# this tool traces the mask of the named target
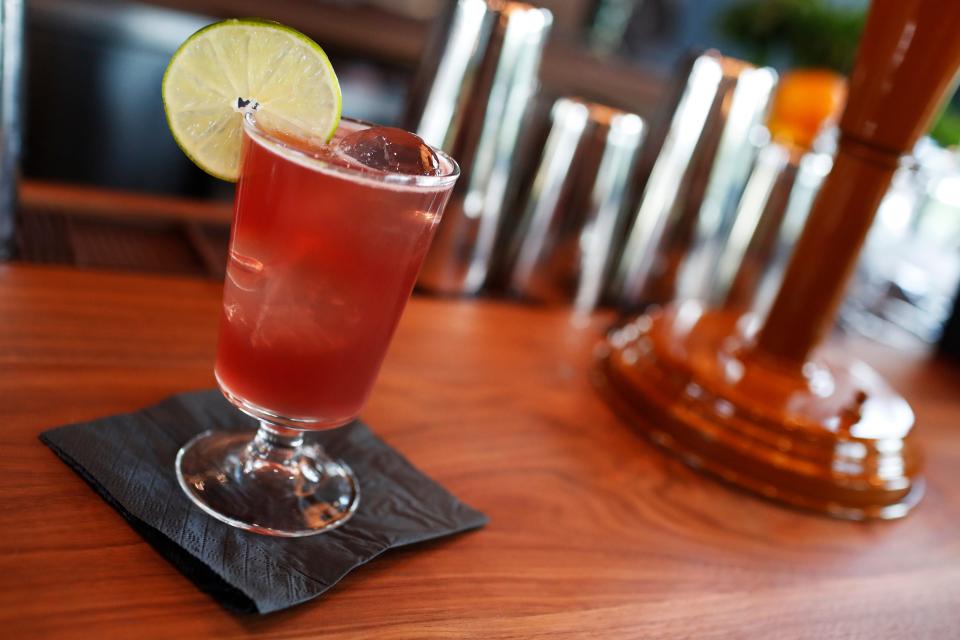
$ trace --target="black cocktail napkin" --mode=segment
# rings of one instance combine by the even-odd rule
[[[418,470],[359,421],[337,429],[310,434],[332,457],[346,461],[360,479],[361,502],[352,519],[338,529],[306,538],[279,538],[254,534],[226,525],[205,514],[184,495],[175,478],[174,463],[178,449],[196,434],[206,430],[255,429],[255,422],[237,412],[216,390],[178,395],[141,411],[53,429],[42,433],[39,438],[91,485],[112,506],[175,567],[230,610],[268,614],[318,597],[354,569],[392,548],[446,536],[485,525],[487,517],[463,503]]]

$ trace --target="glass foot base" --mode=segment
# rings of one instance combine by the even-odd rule
[[[353,515],[359,502],[359,483],[347,464],[330,459],[319,445],[303,443],[302,434],[288,430],[272,429],[265,425],[256,433],[208,431],[196,436],[179,451],[176,462],[177,479],[188,497],[208,514],[233,526],[262,534],[287,537],[300,537],[321,533],[342,525]]]

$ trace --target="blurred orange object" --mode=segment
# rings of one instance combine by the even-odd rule
[[[814,69],[800,69],[783,74],[775,94],[768,123],[768,127],[774,140],[784,145],[808,149],[817,135],[826,123],[836,121],[845,103],[847,90],[846,80],[843,76],[828,70]]]

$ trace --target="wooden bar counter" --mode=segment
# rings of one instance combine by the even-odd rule
[[[207,281],[9,264],[0,266],[0,635],[4,638],[314,638],[407,638],[957,638],[960,630],[960,367],[870,346],[855,349],[909,399],[917,414],[919,441],[926,453],[927,496],[917,510],[903,521],[864,523],[835,521],[770,504],[709,480],[656,450],[617,418],[591,388],[587,373],[603,316],[588,327],[575,327],[565,312],[483,301],[412,300],[364,416],[376,431],[422,469],[492,519],[486,529],[387,555],[356,571],[320,600],[267,617],[238,617],[223,610],[166,562],[79,478],[36,439],[48,427],[136,409],[181,391],[211,387],[220,285]]]

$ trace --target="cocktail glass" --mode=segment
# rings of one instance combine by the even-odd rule
[[[250,113],[244,119],[240,178],[238,182],[215,369],[216,379],[225,398],[260,423],[258,431],[207,431],[181,448],[176,461],[178,480],[189,497],[207,513],[234,526],[264,534],[295,537],[325,532],[346,522],[357,508],[361,492],[356,476],[344,462],[331,459],[318,444],[305,441],[305,432],[342,426],[356,419],[368,396],[459,171],[454,160],[437,151],[437,176],[380,171],[334,153],[338,141],[374,125],[344,118],[331,145],[320,145],[269,130]]]

